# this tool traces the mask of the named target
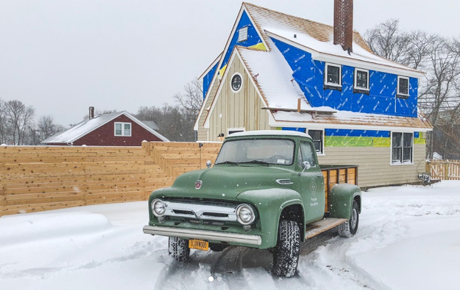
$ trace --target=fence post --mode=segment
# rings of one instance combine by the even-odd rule
[[[444,167],[444,180],[448,180],[449,179],[448,176],[448,160],[447,160],[443,163]]]

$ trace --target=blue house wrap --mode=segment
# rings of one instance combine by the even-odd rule
[[[338,110],[355,112],[360,113],[368,113],[408,117],[417,117],[418,80],[415,78],[409,78],[409,96],[406,100],[396,97],[397,79],[398,75],[369,70],[369,79],[370,85],[369,94],[357,93],[353,92],[354,82],[354,75],[355,67],[342,65],[342,90],[328,89],[324,87],[324,78],[325,62],[314,60],[310,53],[273,38],[271,38],[293,71],[293,77],[300,87],[308,101],[314,107],[327,106]]]

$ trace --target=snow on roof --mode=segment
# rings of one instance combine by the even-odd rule
[[[238,50],[251,75],[258,86],[269,107],[286,108],[296,108],[299,97],[302,99],[301,105],[301,109],[309,109],[313,108],[308,103],[303,93],[292,76],[293,72],[282,55],[275,46],[271,52],[265,52],[243,48],[244,47],[237,47]]]
[[[70,144],[75,141],[95,130],[116,118],[120,116],[120,115],[124,115],[142,127],[162,140],[168,142],[169,140],[145,124],[136,119],[136,118],[124,110],[120,112],[115,112],[107,114],[104,114],[97,116],[93,119],[89,120],[85,120],[79,123],[73,127],[61,133],[56,134],[45,140],[40,143],[44,144],[57,143]]]
[[[244,2],[245,7],[261,33],[264,40],[269,45],[270,49],[274,48],[273,43],[269,43],[269,37],[278,36],[315,51],[320,54],[329,55],[344,58],[349,60],[365,62],[408,71],[422,76],[423,72],[408,67],[380,57],[374,54],[358,32],[353,31],[353,50],[350,54],[342,49],[340,45],[333,45],[333,28],[332,26],[316,22],[290,15],[268,9]]]
[[[277,124],[288,123],[292,126],[299,123],[318,124],[333,124],[336,126],[345,126],[352,125],[353,127],[360,126],[365,126],[401,128],[407,128],[412,130],[417,129],[421,131],[431,130],[432,126],[428,120],[421,116],[415,118],[391,116],[375,114],[362,113],[358,113],[347,111],[337,111],[337,113],[329,115],[316,115],[294,112],[284,112],[280,111],[272,114],[273,118]]]
[[[159,128],[155,122],[153,121],[145,120],[141,120],[141,122],[148,126],[150,128],[154,130],[159,130]]]
[[[307,134],[302,132],[285,130],[261,130],[257,131],[250,131],[233,133],[226,138],[232,137],[236,137],[255,136],[264,136],[269,135],[269,136],[273,135],[282,136],[298,136],[312,138]]]

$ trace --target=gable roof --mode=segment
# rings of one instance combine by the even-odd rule
[[[358,32],[353,31],[353,52],[349,53],[343,50],[341,46],[333,44],[333,26],[320,23],[290,15],[275,11],[248,3],[243,3],[243,5],[253,21],[259,28],[263,32],[261,36],[267,42],[270,37],[277,38],[282,41],[295,45],[302,49],[312,53],[312,57],[316,60],[333,61],[340,61],[340,64],[348,64],[345,62],[360,62],[361,68],[376,69],[368,66],[381,66],[377,70],[384,71],[387,69],[404,71],[407,76],[420,77],[424,76],[422,72],[375,55]],[[268,45],[272,49],[273,45]],[[393,71],[386,71],[391,73]]]
[[[248,49],[237,46],[232,50],[237,50],[250,72],[257,74],[257,61],[251,61],[257,58],[271,59],[266,65],[273,63],[278,56],[267,56],[277,49],[271,38],[279,40],[311,53],[313,59],[323,61],[334,62],[357,67],[419,78],[423,76],[423,72],[411,68],[380,57],[375,55],[358,32],[353,31],[353,52],[349,53],[345,51],[338,45],[333,45],[333,26],[328,25],[279,12],[248,3],[243,2],[224,49],[219,58],[218,71],[223,66],[223,62],[229,48],[232,37],[236,31],[239,21],[245,11],[269,53],[265,55],[263,51],[258,50],[253,53]],[[284,105],[279,106],[274,99],[270,100],[270,94],[275,86],[266,86],[270,84],[262,80],[260,82],[254,79],[255,84],[270,107],[276,107],[283,108]],[[193,129],[198,130],[198,123],[205,110],[206,103],[209,97],[215,98],[218,94],[210,96],[212,90],[208,90]],[[210,86],[212,87],[219,77],[216,72]],[[302,108],[308,108],[307,104],[302,101]],[[216,100],[212,100],[211,110]],[[318,111],[326,108],[314,108]],[[231,61],[231,56],[226,64]],[[205,119],[205,127],[208,118]],[[291,71],[289,76],[293,76]]]
[[[79,123],[73,127],[63,132],[54,135],[41,142],[43,144],[48,144],[52,143],[55,144],[59,143],[66,144],[70,144],[75,141],[92,132],[122,115],[124,115],[143,128],[165,142],[169,142],[169,140],[127,112],[125,110],[120,112],[115,112],[107,114],[104,114],[97,116],[93,119],[89,120],[85,120]]]
[[[427,131],[432,129],[430,122],[422,116],[414,118],[410,117],[402,117],[335,110],[329,107],[312,107],[308,102],[303,93],[298,86],[297,82],[292,79],[292,70],[285,61],[280,51],[274,45],[271,52],[265,52],[237,46],[234,51],[229,61],[230,66],[238,56],[239,57],[252,82],[266,106],[264,109],[269,110],[269,125],[273,127],[287,127],[308,126],[308,128],[322,127],[326,124],[333,124],[337,128],[358,128],[369,129],[373,126],[376,130],[389,129]],[[220,94],[218,90],[205,122],[204,127],[209,127],[209,117],[214,109]],[[297,101],[301,97],[301,111],[297,112]],[[222,79],[226,79],[227,75],[226,70]],[[273,43],[268,39],[269,44]]]

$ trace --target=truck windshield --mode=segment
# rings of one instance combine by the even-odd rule
[[[226,141],[223,145],[215,164],[240,164],[244,163],[263,164],[292,165],[294,157],[294,143],[292,140],[278,139],[245,139],[243,140],[238,140]]]

